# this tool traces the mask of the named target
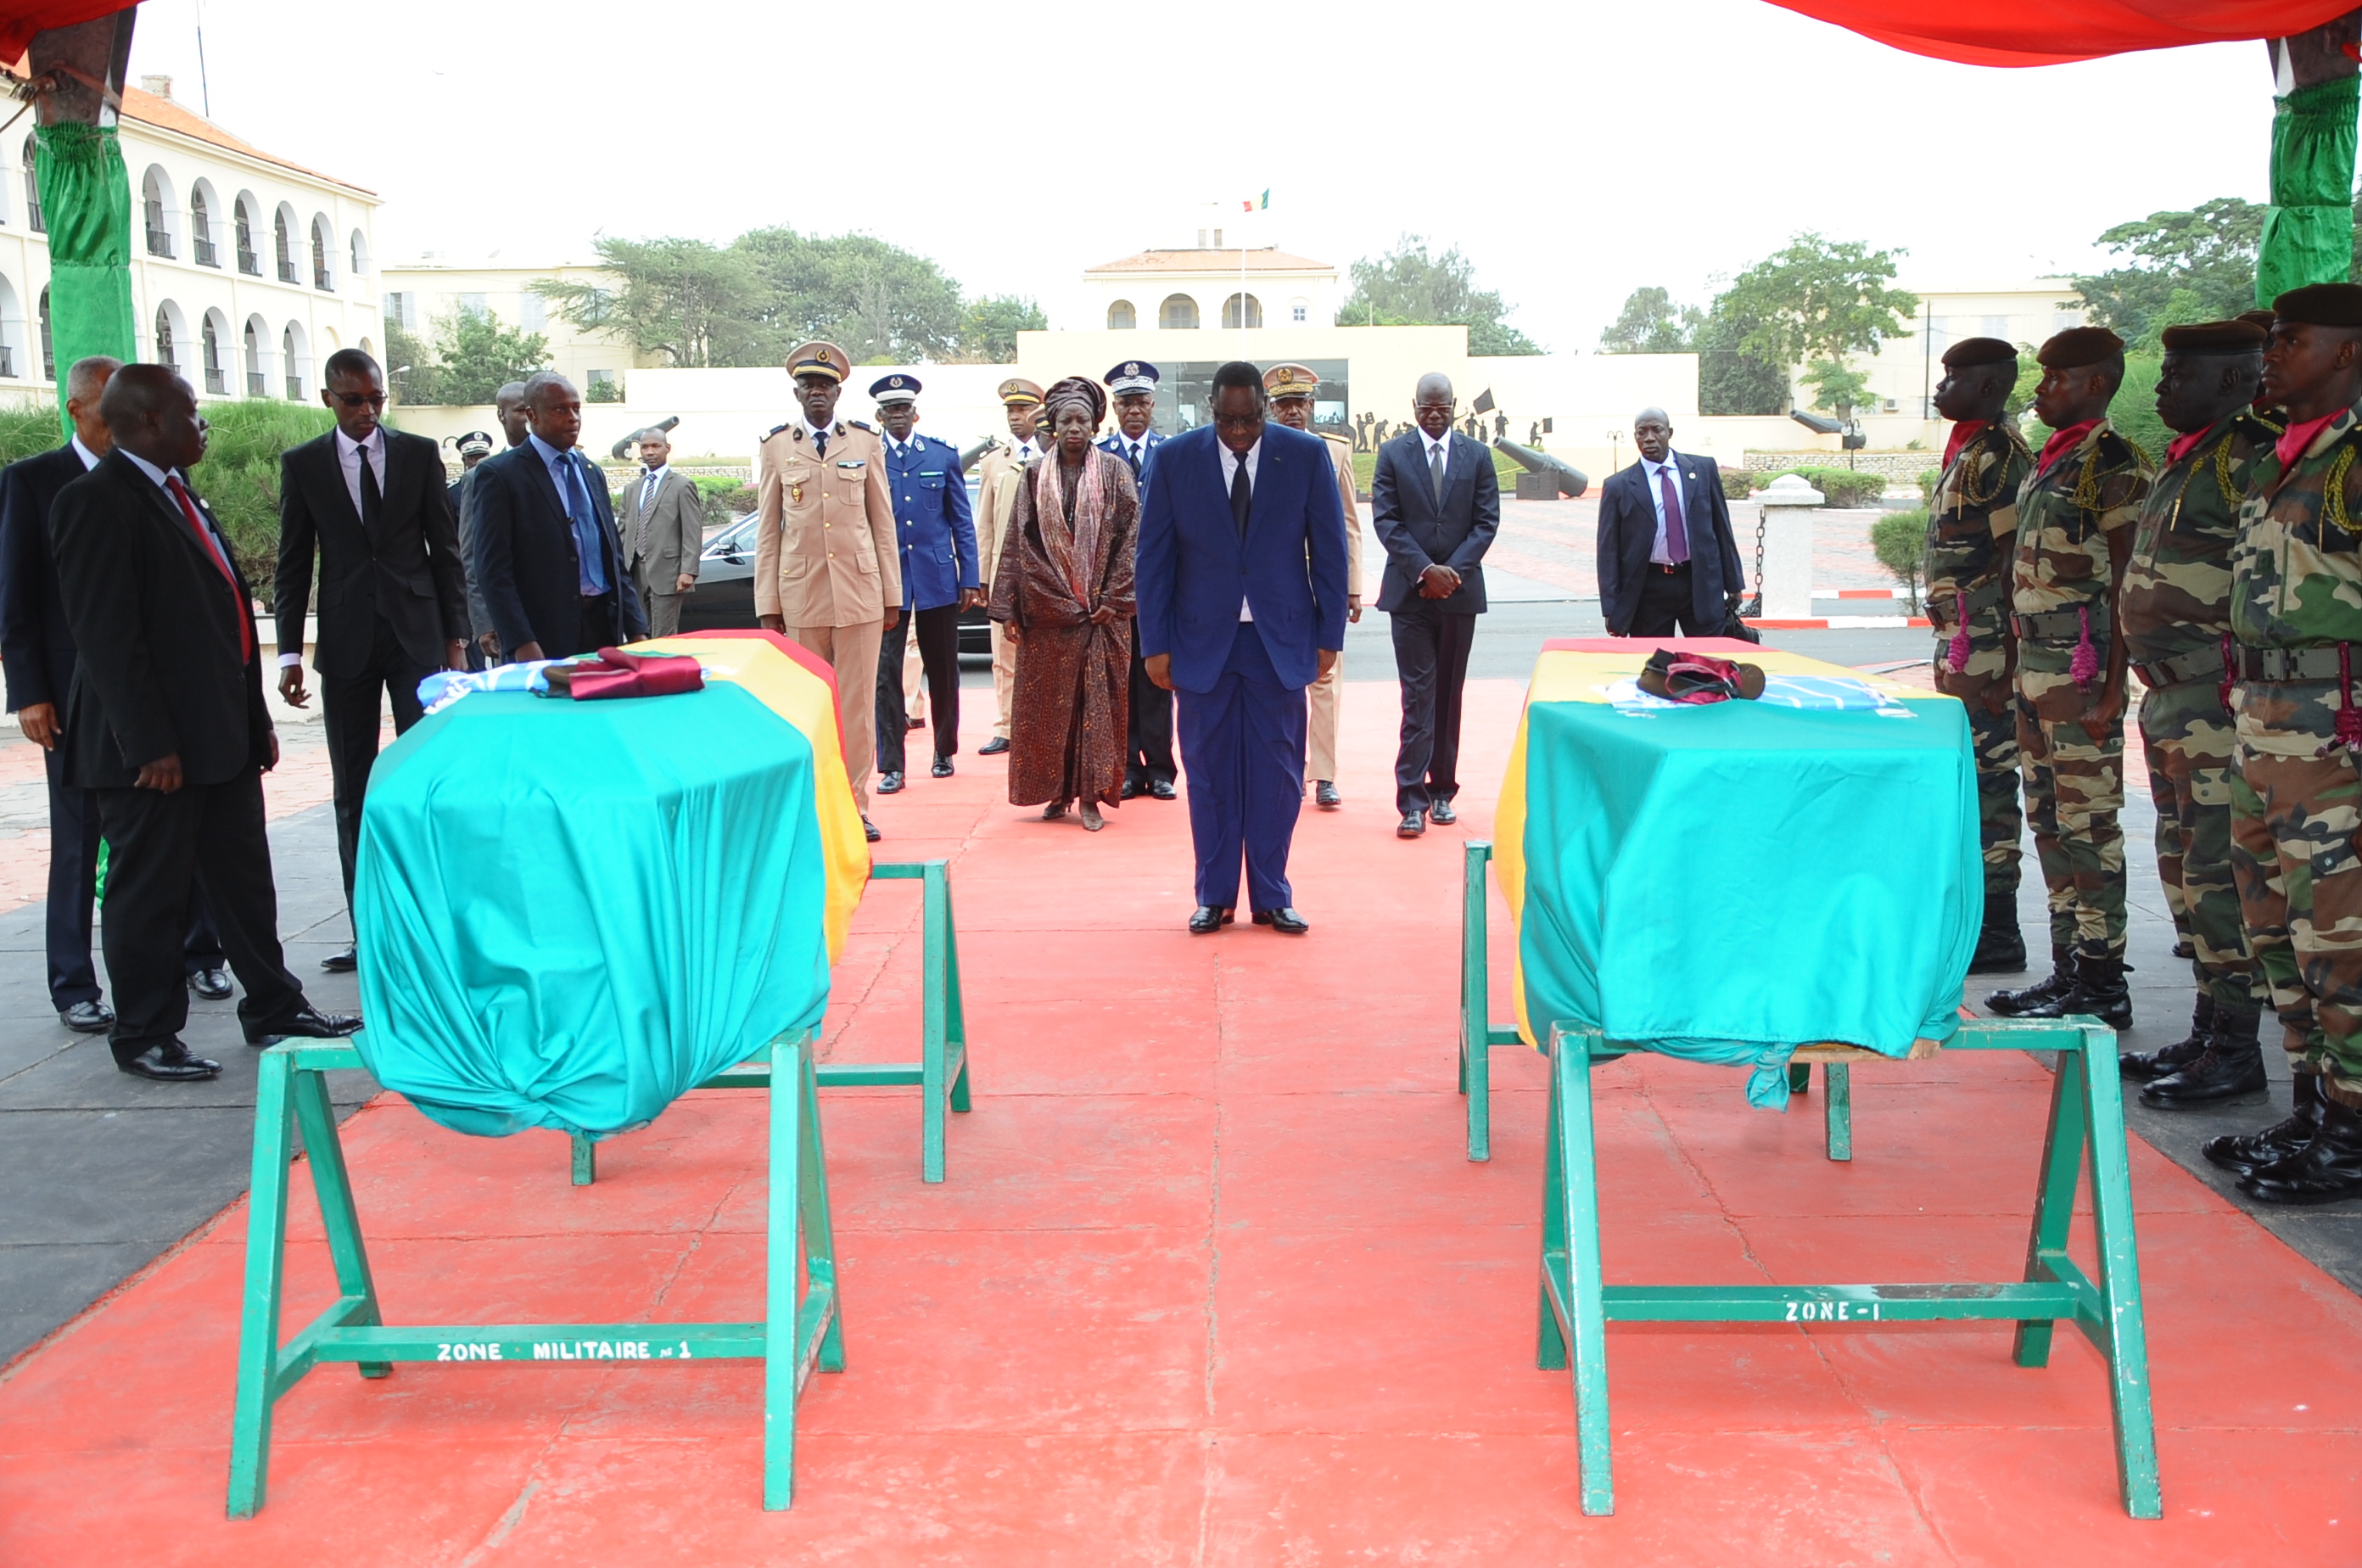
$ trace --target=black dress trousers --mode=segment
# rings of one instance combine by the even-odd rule
[[[957,602],[932,609],[904,612],[882,634],[875,698],[877,767],[880,772],[905,772],[908,719],[902,684],[902,668],[908,637],[915,635],[927,684],[934,756],[941,757],[955,756],[959,749],[959,673],[957,658]]]
[[[404,651],[391,624],[378,615],[371,657],[363,671],[340,677],[320,676],[323,728],[329,756],[341,871],[348,909],[352,895],[363,804],[381,734],[381,691],[391,706],[397,734],[403,734],[424,715],[417,688],[430,672]]]
[[[1174,753],[1174,692],[1158,686],[1147,676],[1140,639],[1139,624],[1136,617],[1131,623],[1131,652],[1129,678],[1129,702],[1125,781],[1142,789],[1153,780],[1174,782],[1177,773]]]
[[[1455,798],[1459,786],[1455,768],[1460,741],[1462,693],[1476,618],[1474,613],[1446,613],[1415,598],[1391,613],[1391,629],[1403,706],[1396,767],[1398,812],[1407,814]]]

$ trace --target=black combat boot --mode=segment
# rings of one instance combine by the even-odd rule
[[[2308,1144],[2319,1128],[2323,1099],[2321,1075],[2299,1071],[2294,1077],[2291,1115],[2282,1121],[2257,1132],[2241,1135],[2224,1134],[2209,1141],[2201,1151],[2211,1163],[2243,1176],[2293,1155]]]
[[[2029,1019],[2061,1019],[2073,1015],[2092,1015],[2117,1031],[2131,1027],[2133,1017],[2124,964],[2120,958],[2077,955],[2073,977],[2066,988],[2047,999],[2020,1008],[2014,1016]]]
[[[2260,1012],[2220,1007],[2215,1011],[2214,1027],[2199,1056],[2177,1072],[2150,1083],[2140,1093],[2141,1103],[2153,1109],[2176,1110],[2219,1104],[2259,1102],[2267,1097],[2267,1082],[2257,1034]]]
[[[2025,1009],[2049,1002],[2073,987],[2075,980],[2075,959],[2072,948],[2053,947],[2054,971],[2049,977],[2028,987],[1992,993],[1986,999],[1986,1008],[1994,1014],[2005,1017],[2026,1016]]]
[[[2196,999],[2191,1033],[2187,1038],[2151,1053],[2122,1052],[2119,1056],[2120,1074],[2125,1078],[2144,1083],[2171,1075],[2192,1062],[2202,1053],[2214,1023],[2215,1007],[2211,993],[2200,992]]]
[[[2362,1114],[2324,1096],[2320,1123],[2310,1142],[2302,1149],[2282,1160],[2257,1169],[2239,1181],[2240,1189],[2259,1201],[2279,1204],[2316,1204],[2362,1197]]]
[[[1981,932],[1968,971],[1969,975],[2023,972],[2028,954],[2017,921],[2014,894],[2004,896],[1989,890],[1984,900]]]

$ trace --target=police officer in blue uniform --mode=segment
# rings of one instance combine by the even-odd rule
[[[1142,654],[1137,619],[1132,623],[1126,765],[1120,797],[1127,800],[1144,794],[1154,800],[1175,800],[1173,694],[1148,679]],[[1160,373],[1153,362],[1129,359],[1112,368],[1105,376],[1118,428],[1098,445],[1130,465],[1137,486],[1142,484],[1150,456],[1165,438],[1152,427]]]
[[[961,610],[982,602],[977,544],[958,452],[952,445],[916,432],[919,379],[899,371],[880,378],[869,387],[884,433],[886,472],[897,525],[902,583],[901,614],[883,634],[876,679],[876,726],[879,794],[897,793],[904,787],[906,720],[902,677],[906,636],[915,635],[927,684],[934,749],[933,777],[951,777],[958,746],[959,699],[956,623]]]

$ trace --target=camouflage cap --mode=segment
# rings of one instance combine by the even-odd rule
[[[2273,302],[2274,315],[2281,321],[2348,328],[2362,327],[2362,285],[2345,282],[2325,282],[2308,285],[2279,294]]]
[[[2103,327],[2084,326],[2067,329],[2051,337],[2036,354],[2038,363],[2047,369],[2077,369],[2099,365],[2124,353],[2125,342],[2116,333]]]
[[[2224,355],[2257,353],[2262,349],[2268,335],[2262,327],[2243,318],[2225,321],[2180,325],[2165,328],[2161,336],[2161,346],[2167,352]]]
[[[1957,341],[1942,354],[1941,362],[1947,369],[1960,369],[1999,364],[2014,360],[2018,351],[2014,344],[1996,337],[1976,337]]]

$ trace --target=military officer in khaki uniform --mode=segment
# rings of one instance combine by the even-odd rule
[[[997,392],[1004,404],[1012,447],[997,447],[979,460],[979,490],[975,524],[980,560],[981,580],[988,586],[996,578],[1001,546],[1017,496],[1019,477],[1027,466],[1047,450],[1037,432],[1044,389],[1021,378],[1010,378],[1000,383]],[[1015,674],[1015,649],[1005,637],[1000,623],[993,622],[989,633],[997,710],[992,737],[979,748],[979,756],[1007,753]]]
[[[1333,811],[1342,803],[1335,784],[1342,661],[1341,654],[1308,690],[1307,775],[1313,786],[1317,806]],[[1363,610],[1361,534],[1350,440],[1319,432],[1329,449],[1346,523],[1348,621],[1358,623]],[[1310,433],[1319,376],[1302,364],[1274,365],[1264,376],[1274,415],[1285,425]]]
[[[884,630],[899,618],[901,588],[896,526],[880,438],[868,425],[835,418],[836,404],[850,367],[846,354],[833,344],[814,341],[797,348],[787,361],[803,412],[765,436],[757,458],[759,516],[754,590],[756,613],[762,626],[786,635],[833,665],[840,736],[850,783],[870,842],[881,836],[867,818],[875,758],[876,678]]]

